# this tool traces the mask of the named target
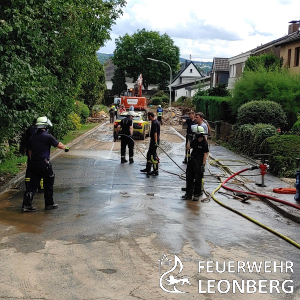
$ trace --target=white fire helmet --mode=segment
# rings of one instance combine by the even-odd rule
[[[196,125],[191,125],[191,129],[193,133],[194,133],[198,136],[202,136],[201,135],[203,136],[205,134],[205,130],[202,126]]]
[[[37,118],[36,125],[35,125],[36,127],[41,129],[51,127],[53,126],[50,120],[45,116]]]
[[[130,116],[135,116],[135,115],[134,111],[129,111],[127,115]]]

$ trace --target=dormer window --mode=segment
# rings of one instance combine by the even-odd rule
[[[190,69],[190,73],[192,73],[192,71],[194,70]]]

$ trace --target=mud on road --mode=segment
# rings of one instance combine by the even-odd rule
[[[112,142],[112,124],[102,124],[89,135],[71,147],[70,152],[61,154],[52,161],[56,177],[55,188],[55,202],[59,204],[59,210],[43,211],[43,194],[37,193],[33,203],[40,209],[35,213],[20,213],[21,201],[24,187],[22,182],[20,190],[8,190],[0,196],[0,299],[163,299],[299,299],[299,251],[286,242],[237,215],[232,214],[213,201],[205,202],[184,201],[180,199],[184,182],[181,178],[183,171],[171,161],[162,150],[159,154],[162,168],[169,172],[160,171],[157,177],[148,177],[138,171],[145,166],[146,161],[143,155],[147,152],[149,140],[135,140],[136,146],[134,164],[120,164],[120,141]],[[243,204],[238,201],[230,201],[231,205],[265,222],[284,233],[293,237],[299,236],[297,224],[289,223],[259,201]],[[162,126],[161,146],[183,170],[184,141],[177,131],[167,126]],[[294,272],[249,272],[236,272],[238,262],[279,262],[293,261]],[[267,288],[260,288],[268,293],[240,291],[233,294],[232,284],[235,279],[239,282],[250,280],[257,282],[262,279]],[[199,271],[199,261],[225,263],[224,272]],[[220,181],[206,172],[205,177],[205,187],[211,193]],[[219,280],[227,280],[232,287],[224,294],[217,289]],[[294,293],[285,293],[281,285],[288,280],[293,280]],[[278,292],[269,293],[270,280],[278,280]],[[171,276],[187,283],[170,284]],[[212,173],[221,173],[213,165],[210,169]],[[229,203],[228,197],[219,195],[222,201]],[[183,265],[175,265],[175,254]],[[224,281],[220,290],[225,291],[228,283]],[[174,287],[183,293],[173,293]],[[208,288],[209,279],[214,287]],[[227,264],[234,261],[232,269]],[[211,151],[217,151],[212,145]],[[174,267],[173,273],[168,272]],[[200,280],[202,284],[199,291]]]

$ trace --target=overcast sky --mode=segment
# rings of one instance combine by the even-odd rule
[[[111,39],[99,52],[106,53],[113,53],[115,46],[115,39],[127,33],[131,35],[139,29],[145,29],[149,31],[157,31],[161,34],[167,33],[174,41],[175,45],[180,48],[180,57],[187,58],[191,55],[193,60],[212,61],[213,57],[225,57],[229,58],[281,37],[288,33],[288,22],[294,20],[300,20],[300,0],[254,0],[250,1],[240,0],[185,0],[181,1],[169,0],[128,0],[123,15],[112,28]]]

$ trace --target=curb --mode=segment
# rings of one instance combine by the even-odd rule
[[[18,173],[17,175],[4,185],[0,187],[0,195],[8,189],[12,189],[15,188],[18,183],[25,178],[26,169],[24,169],[24,170]],[[66,145],[69,147],[71,147],[77,143],[84,138],[91,134],[102,126],[106,125],[109,122],[107,121],[105,122],[100,124],[92,129],[81,135],[75,139],[71,142]],[[51,156],[51,160],[53,160],[63,152],[65,151],[61,149],[56,149]]]

